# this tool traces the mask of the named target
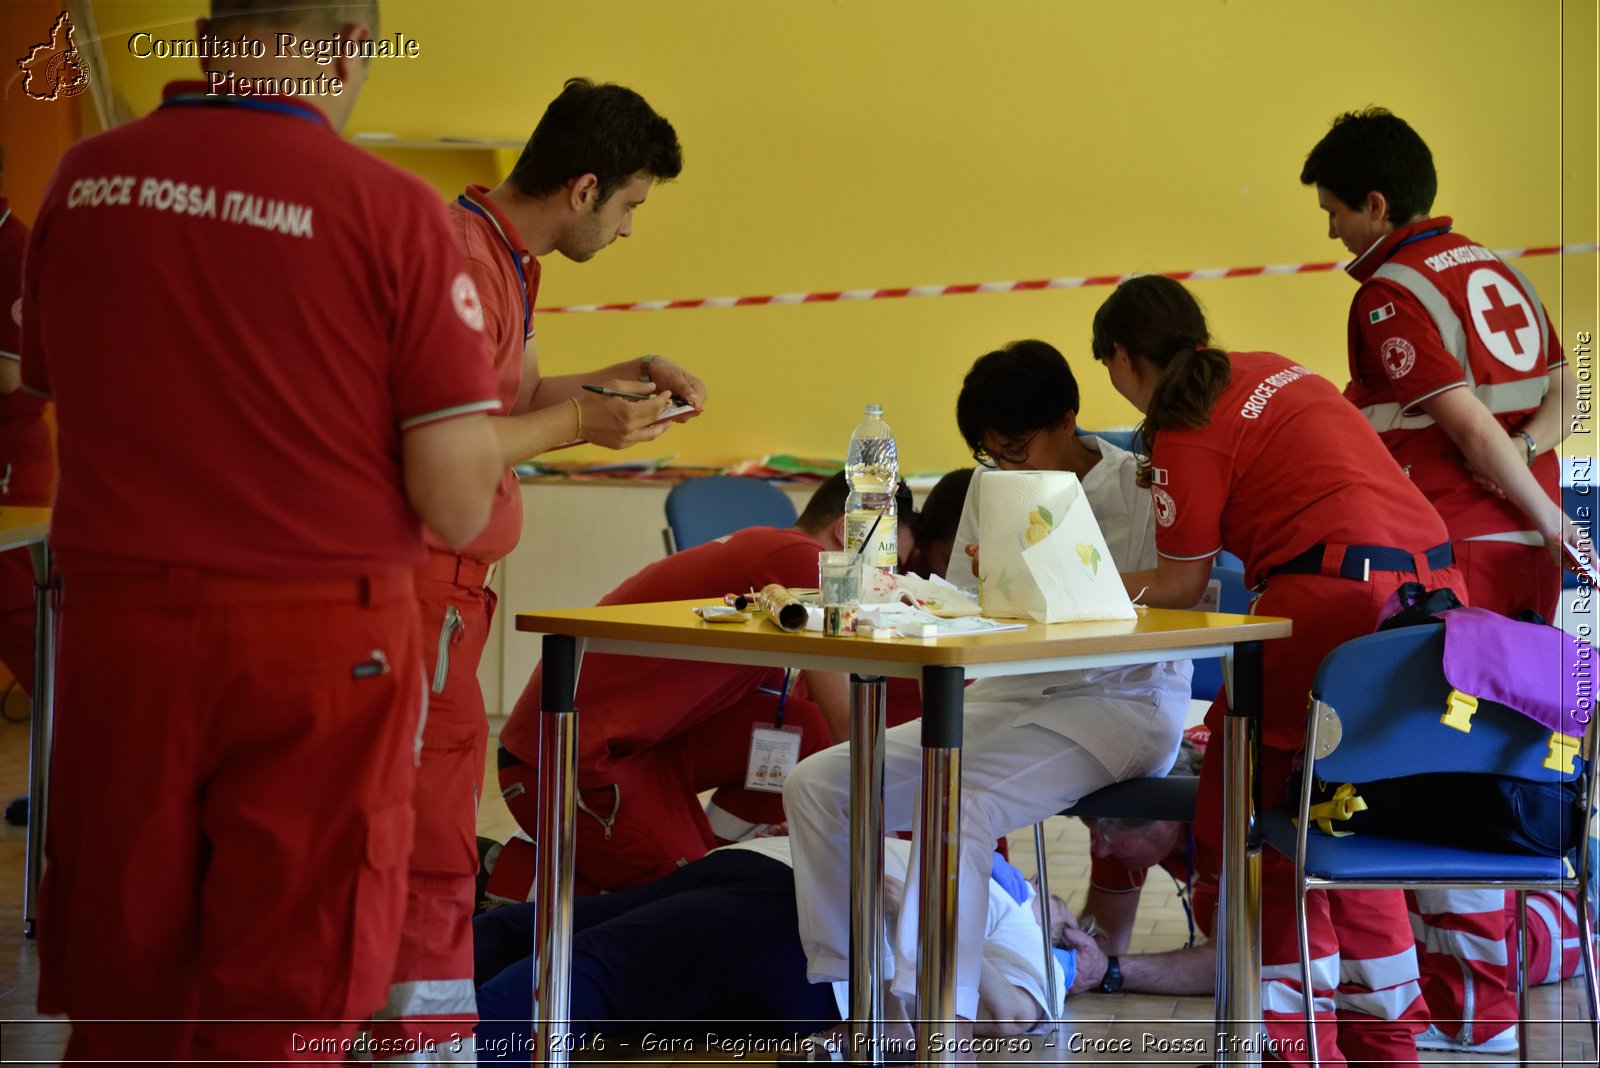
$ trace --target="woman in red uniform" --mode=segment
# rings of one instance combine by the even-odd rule
[[[1463,591],[1442,520],[1401,471],[1375,433],[1332,383],[1278,355],[1212,349],[1203,312],[1184,286],[1161,276],[1145,276],[1123,282],[1095,315],[1092,354],[1107,366],[1113,386],[1146,416],[1139,432],[1148,458],[1140,477],[1154,494],[1158,567],[1123,576],[1129,592],[1155,607],[1187,607],[1200,600],[1218,550],[1242,557],[1249,583],[1261,591],[1258,613],[1294,619],[1293,636],[1264,643],[1264,690],[1260,769],[1262,796],[1269,805],[1282,799],[1303,738],[1308,693],[1315,668],[1335,645],[1374,630],[1382,604],[1401,583],[1412,581]],[[1412,938],[1401,891],[1312,893],[1308,908],[1321,1063],[1416,1063],[1413,1035],[1424,1023]],[[1275,855],[1263,858],[1262,1006],[1274,1054],[1291,1064],[1305,1057],[1301,987],[1293,919],[1292,864]],[[1221,851],[1221,767],[1214,760],[1203,767],[1195,833],[1202,848]],[[1213,732],[1222,730],[1223,694],[1206,717]]]

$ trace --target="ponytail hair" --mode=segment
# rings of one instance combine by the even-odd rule
[[[1119,343],[1132,359],[1141,360],[1155,370],[1157,377],[1145,417],[1134,434],[1141,452],[1136,482],[1143,487],[1151,485],[1150,458],[1157,432],[1165,429],[1200,428],[1209,424],[1211,409],[1231,377],[1231,362],[1225,351],[1211,347],[1204,314],[1195,298],[1178,282],[1157,274],[1132,278],[1122,282],[1098,310],[1093,321],[1092,351],[1096,360],[1109,361]]]

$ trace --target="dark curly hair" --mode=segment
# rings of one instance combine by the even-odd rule
[[[592,173],[598,178],[599,203],[603,204],[614,191],[642,172],[661,182],[676,178],[682,171],[682,152],[673,126],[633,90],[614,84],[597,84],[583,78],[571,78],[543,114],[508,179],[519,192],[533,198],[556,191],[575,178]]]

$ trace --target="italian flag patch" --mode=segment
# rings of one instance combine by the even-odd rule
[[[1393,302],[1384,305],[1372,311],[1369,315],[1369,322],[1372,324],[1377,324],[1394,316],[1395,312]]]

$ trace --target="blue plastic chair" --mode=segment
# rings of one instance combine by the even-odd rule
[[[1527,996],[1524,897],[1528,889],[1578,891],[1583,964],[1592,1029],[1600,1018],[1600,996],[1595,988],[1594,908],[1583,888],[1594,861],[1586,832],[1582,837],[1575,875],[1566,857],[1479,851],[1364,832],[1336,838],[1313,828],[1308,815],[1314,783],[1366,783],[1403,776],[1439,772],[1493,773],[1553,783],[1585,776],[1585,812],[1593,811],[1597,763],[1571,759],[1559,771],[1545,766],[1553,745],[1551,731],[1505,706],[1481,699],[1465,732],[1440,720],[1452,691],[1443,674],[1444,624],[1435,624],[1375,633],[1342,644],[1325,657],[1314,678],[1308,719],[1303,784],[1296,811],[1267,811],[1261,820],[1264,843],[1295,862],[1295,905],[1308,1046],[1317,1065],[1305,899],[1309,889],[1445,887],[1516,890],[1519,994],[1519,1063],[1527,1063]],[[1583,751],[1593,753],[1596,730],[1591,721]]]
[[[668,554],[711,541],[738,530],[756,526],[792,527],[797,519],[796,509],[788,496],[769,482],[758,478],[718,475],[687,480],[676,485],[668,494],[664,505],[668,528],[663,532]]]
[[[1135,447],[1135,429],[1125,429],[1088,430],[1081,427],[1076,431],[1079,436],[1095,436],[1107,441],[1127,451],[1138,451]]]

